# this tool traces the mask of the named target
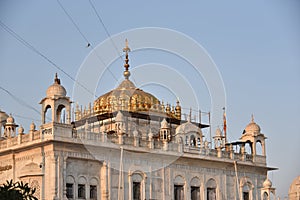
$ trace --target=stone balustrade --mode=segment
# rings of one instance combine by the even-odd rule
[[[29,145],[33,142],[36,143],[40,141],[47,140],[60,140],[65,141],[67,140],[76,143],[96,145],[101,145],[105,143],[107,145],[112,144],[116,145],[133,146],[136,148],[140,148],[148,151],[155,150],[162,150],[170,152],[178,152],[184,154],[185,156],[192,155],[197,155],[204,156],[210,159],[224,159],[240,161],[247,162],[253,162],[259,165],[266,165],[266,157],[259,155],[251,155],[244,153],[239,153],[227,151],[222,150],[221,148],[217,149],[213,149],[206,147],[200,145],[199,147],[191,146],[184,144],[180,144],[173,142],[169,142],[166,147],[163,142],[152,138],[143,138],[139,137],[127,136],[123,135],[122,144],[119,144],[119,136],[114,134],[98,133],[92,132],[88,130],[79,130],[79,131],[72,129],[71,125],[62,124],[56,123],[49,123],[43,125],[40,130],[31,131],[30,133],[17,135],[16,137],[10,138],[3,138],[0,141],[0,152],[10,149],[17,145]],[[53,135],[54,129],[56,134],[57,135]]]

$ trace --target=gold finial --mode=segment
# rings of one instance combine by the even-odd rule
[[[254,123],[254,115],[252,113],[251,118],[251,122]]]
[[[130,73],[128,69],[130,65],[129,64],[128,52],[129,52],[131,51],[128,45],[128,41],[126,38],[125,43],[125,47],[123,48],[123,52],[125,52],[125,61],[124,68],[125,66],[124,76],[127,80],[128,79],[130,75]]]

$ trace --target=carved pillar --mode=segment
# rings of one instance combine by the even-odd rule
[[[230,144],[230,159],[234,159],[234,153],[233,146],[234,145]]]
[[[119,144],[123,144],[124,143],[123,138],[124,140],[123,135],[123,133],[119,133],[118,136],[118,142]]]
[[[263,156],[266,156],[266,152],[265,141],[263,141],[265,140],[261,141],[262,148],[262,152]]]
[[[109,198],[109,190],[108,183],[109,181],[108,166],[106,162],[103,162],[103,164],[101,168],[101,174],[100,172],[101,178],[101,195],[102,193],[101,197],[103,197],[100,199],[108,200]]]
[[[163,149],[164,151],[168,151],[168,142],[167,141],[163,141]]]
[[[58,155],[53,155],[53,157],[51,159],[51,165],[50,178],[51,190],[52,188],[51,196],[53,196],[53,199],[58,199],[58,185],[59,181],[58,174]],[[48,183],[45,184],[47,185],[50,183],[46,184]]]
[[[181,137],[179,138],[178,147],[178,152],[181,153],[183,152],[183,146],[184,148],[183,144],[184,145]]]
[[[111,197],[111,165],[108,161],[107,166],[107,181],[108,195],[108,199],[112,198]]]
[[[134,146],[139,147],[139,137],[138,136],[134,136]]]
[[[133,199],[133,196],[132,191],[133,193],[132,187],[133,189],[132,180],[132,172],[129,172],[128,175],[128,182],[129,186],[128,193],[128,197],[129,199]]]
[[[67,170],[67,158],[69,157],[65,156],[63,157],[62,158],[62,165],[63,169],[62,173],[63,171],[62,178],[63,176],[62,186],[62,190],[63,188],[62,192],[63,198],[65,200],[67,200],[66,193],[66,186]]]
[[[241,148],[242,160],[245,161],[246,159],[245,145],[245,144],[244,142],[241,146]]]
[[[57,156],[56,162],[57,168],[56,166],[57,173],[56,177],[57,183],[57,191],[58,195],[57,195],[59,199],[64,199],[64,190],[65,186],[64,183],[66,179],[66,177],[64,177],[64,159],[63,154],[62,156],[61,154]]]
[[[56,112],[57,108],[56,103],[54,103],[51,105],[52,113],[52,122],[57,122],[57,117]]]
[[[256,154],[256,140],[254,140],[252,144],[252,153],[254,157]]]
[[[217,147],[217,157],[220,158],[222,157],[222,151],[221,147]]]
[[[18,144],[21,144],[22,142],[22,135],[24,134],[18,134]],[[0,128],[1,130],[1,126]]]

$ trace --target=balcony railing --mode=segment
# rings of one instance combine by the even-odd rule
[[[225,151],[221,149],[216,149],[206,148],[202,145],[196,146],[192,146],[181,144],[176,143],[172,141],[166,145],[161,140],[137,137],[123,135],[120,141],[119,135],[115,134],[109,134],[97,133],[89,131],[82,130],[72,130],[71,126],[62,125],[58,124],[45,124],[40,130],[28,133],[29,134],[22,134],[15,137],[0,140],[0,151],[13,147],[17,147],[17,145],[29,145],[33,142],[37,142],[42,141],[45,139],[49,139],[66,141],[70,141],[74,143],[86,143],[100,146],[105,143],[106,146],[110,143],[117,145],[122,141],[122,145],[127,146],[135,146],[144,150],[159,149],[168,152],[175,152],[184,153],[184,155],[197,155],[211,158],[216,159],[224,159],[241,161],[246,162],[253,162],[260,165],[266,165],[266,157],[259,155],[244,154],[240,153]],[[60,129],[53,134],[53,130],[58,130],[56,129]]]

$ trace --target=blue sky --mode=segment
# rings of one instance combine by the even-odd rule
[[[298,125],[300,121],[300,36],[300,2],[296,0],[242,1],[191,1],[187,3],[176,3],[172,1],[125,1],[93,2],[111,36],[134,28],[153,27],[158,27],[171,29],[187,35],[203,46],[215,63],[222,77],[226,91],[226,103],[229,139],[235,140],[239,138],[244,128],[250,121],[251,113],[255,115],[255,120],[261,127],[264,134],[268,137],[267,146],[268,164],[280,169],[269,174],[280,197],[286,196],[290,184],[295,177],[300,174],[299,146],[300,136]],[[56,1],[25,1],[5,0],[0,2],[0,20],[75,78],[81,65],[92,49],[86,47],[86,42],[67,17]],[[14,39],[0,27],[0,86],[6,89],[36,109],[40,110],[39,102],[44,96],[47,88],[53,81],[54,72],[58,72],[63,84],[71,97],[74,82],[56,69],[49,63]],[[104,41],[108,37],[102,25],[93,11],[88,1],[82,1],[60,0],[64,7],[72,17],[85,37],[95,46]],[[27,131],[32,120],[23,117],[32,118],[39,124],[40,115],[29,108],[18,103],[1,89],[0,109],[15,114],[17,123],[22,124]],[[179,71],[187,64],[174,56],[158,51],[145,50],[132,53],[130,59],[131,67],[151,62],[161,63],[170,66],[181,65],[175,69]],[[210,97],[204,82],[197,77],[183,73],[189,79],[193,79],[192,83],[197,83],[202,92],[200,100],[204,111],[210,111]],[[122,75],[122,59],[118,59],[109,67],[118,79]],[[115,80],[114,82],[98,86],[97,91],[99,95],[115,86]],[[159,98],[163,93],[155,87],[144,87]],[[219,116],[223,113],[214,113]]]

